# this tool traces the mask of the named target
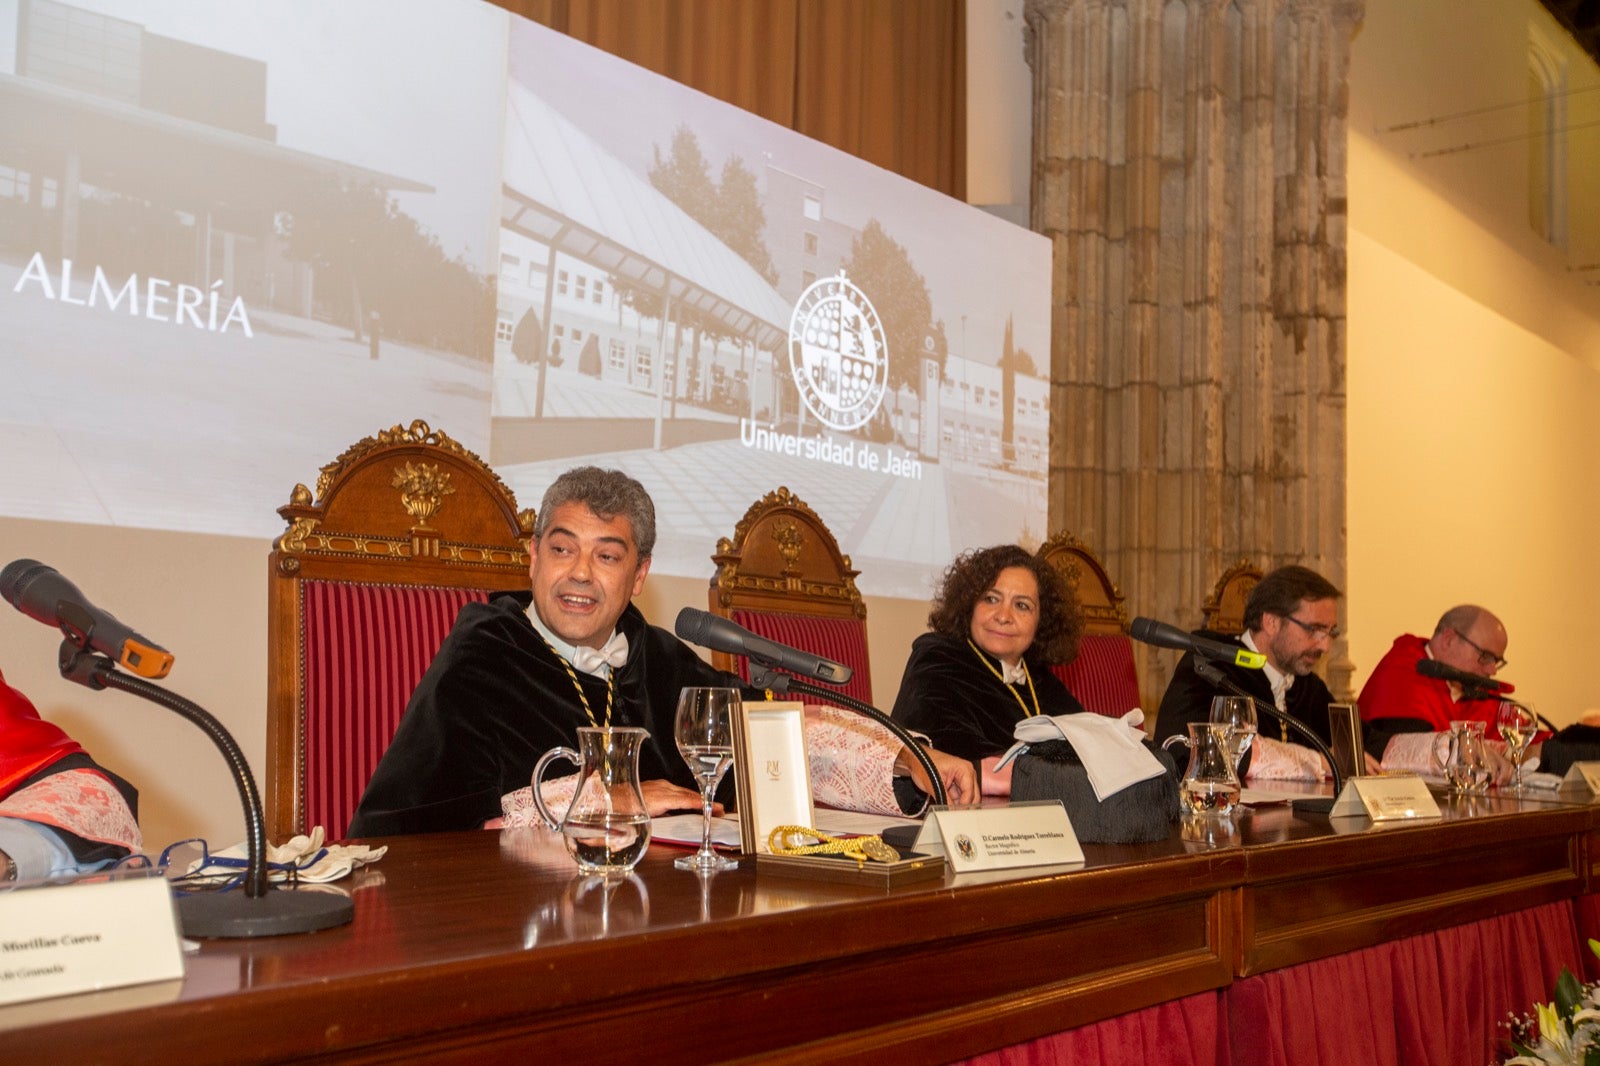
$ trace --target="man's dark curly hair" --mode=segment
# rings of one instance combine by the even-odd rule
[[[1072,589],[1054,567],[1018,545],[1002,545],[968,551],[957,557],[945,571],[928,619],[932,631],[959,641],[969,639],[973,612],[981,596],[992,587],[1002,570],[1017,566],[1033,573],[1039,586],[1039,623],[1029,653],[1048,664],[1069,662],[1076,656],[1083,623],[1081,610]]]

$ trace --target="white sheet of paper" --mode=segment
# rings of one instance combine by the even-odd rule
[[[703,821],[701,814],[677,814],[653,818],[651,824],[651,837],[653,842],[699,847],[702,839]],[[740,830],[737,816],[726,815],[712,819],[712,841],[715,846],[737,849],[740,845]]]
[[[832,835],[878,835],[887,827],[919,823],[915,819],[820,808],[815,811],[816,828]],[[652,819],[652,841],[698,847],[701,841],[703,818],[693,814],[679,814]],[[712,819],[714,846],[738,849],[741,843],[738,817],[723,816]]]

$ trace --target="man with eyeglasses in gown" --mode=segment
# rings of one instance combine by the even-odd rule
[[[1223,643],[1236,643],[1266,656],[1265,668],[1252,669],[1229,663],[1216,664],[1227,677],[1258,700],[1272,705],[1303,723],[1327,744],[1332,740],[1328,709],[1333,697],[1322,679],[1312,671],[1340,634],[1337,624],[1340,590],[1314,570],[1292,564],[1270,572],[1253,588],[1246,602],[1243,633],[1237,636],[1201,629],[1196,634]],[[1290,727],[1258,711],[1258,734],[1242,765],[1242,773],[1257,779],[1316,780],[1331,776],[1326,760],[1315,750],[1295,741],[1298,735]],[[1175,734],[1185,735],[1190,722],[1208,722],[1213,697],[1233,694],[1195,673],[1192,652],[1185,652],[1161,701],[1155,736],[1159,740]]]
[[[1432,659],[1466,673],[1489,678],[1506,665],[1507,630],[1499,618],[1483,607],[1468,604],[1454,607],[1442,614],[1430,638],[1402,633],[1375,667],[1357,699],[1367,736],[1374,744],[1383,743],[1385,767],[1409,768],[1427,772],[1432,750],[1432,733],[1449,730],[1451,721],[1482,721],[1489,739],[1496,738],[1495,718],[1501,702],[1498,697],[1464,689],[1458,682],[1424,676],[1416,668],[1422,659]],[[1509,765],[1492,748],[1490,757],[1499,780],[1507,776]],[[1539,753],[1537,747],[1530,749],[1530,760]]]

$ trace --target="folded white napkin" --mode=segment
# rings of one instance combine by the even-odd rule
[[[1013,736],[1019,741],[1009,749],[996,768],[1002,767],[1033,744],[1065,739],[1070,742],[1082,763],[1098,800],[1103,802],[1106,798],[1136,783],[1154,778],[1165,772],[1163,765],[1144,745],[1143,712],[1137,707],[1119,718],[1090,713],[1025,718],[1016,725]]]
[[[341,879],[360,866],[377,861],[386,853],[387,846],[341,845],[324,846],[325,829],[317,825],[310,835],[295,836],[282,845],[268,845],[266,859],[270,864],[268,878],[275,882],[287,881],[290,876],[289,864],[296,867],[295,876],[300,882],[323,883]],[[204,878],[227,878],[239,875],[248,859],[248,848],[245,842],[210,854],[211,863],[199,858],[190,863],[187,874]]]

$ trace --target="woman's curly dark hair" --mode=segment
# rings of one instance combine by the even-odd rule
[[[1047,664],[1070,662],[1076,656],[1083,623],[1081,610],[1072,589],[1053,566],[1018,545],[1002,545],[968,551],[957,557],[945,571],[929,615],[929,627],[935,632],[959,641],[969,639],[972,615],[980,597],[992,587],[1002,570],[1013,567],[1025,568],[1035,576],[1039,587],[1039,622],[1030,652]]]

